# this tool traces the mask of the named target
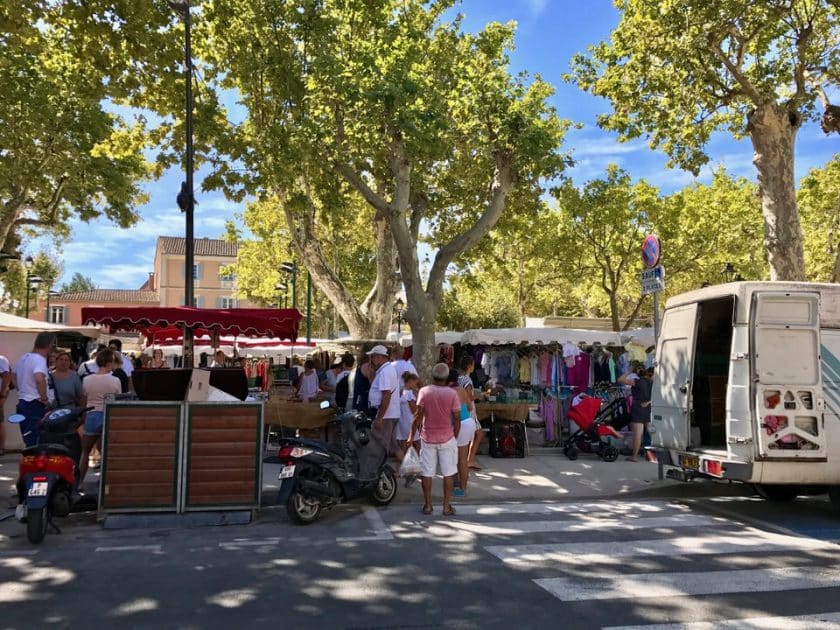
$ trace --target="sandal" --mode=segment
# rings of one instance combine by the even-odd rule
[[[424,515],[431,515],[433,512],[433,508],[430,506],[424,506],[421,511]]]
[[[468,468],[472,470],[482,470],[482,468],[479,464],[475,463],[473,463],[468,465]]]
[[[443,511],[443,515],[446,516],[454,516],[456,513],[455,508],[450,505],[449,507],[444,509]]]

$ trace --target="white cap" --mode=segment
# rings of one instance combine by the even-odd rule
[[[375,345],[371,350],[366,353],[368,356],[373,355],[379,355],[387,357],[390,355],[387,349],[382,345]]]

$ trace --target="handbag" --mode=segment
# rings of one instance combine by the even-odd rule
[[[407,450],[402,461],[400,468],[400,476],[419,475],[422,471],[422,469],[419,454],[416,449],[410,446]]]

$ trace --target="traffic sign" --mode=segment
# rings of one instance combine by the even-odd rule
[[[660,265],[640,272],[640,281],[643,295],[660,292],[665,289],[664,276],[664,268]]]
[[[643,264],[648,269],[655,267],[659,262],[661,254],[661,244],[659,238],[655,234],[651,234],[644,239],[641,252]]]

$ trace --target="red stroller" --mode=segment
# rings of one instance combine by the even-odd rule
[[[612,408],[617,401],[614,401],[602,410],[602,402],[600,398],[587,396],[569,410],[568,418],[576,423],[579,429],[567,438],[563,444],[564,454],[571,460],[577,459],[579,452],[593,453],[599,455],[604,461],[611,462],[615,461],[619,455],[619,450],[607,440],[607,436],[616,434],[615,430],[608,424],[614,414]]]

